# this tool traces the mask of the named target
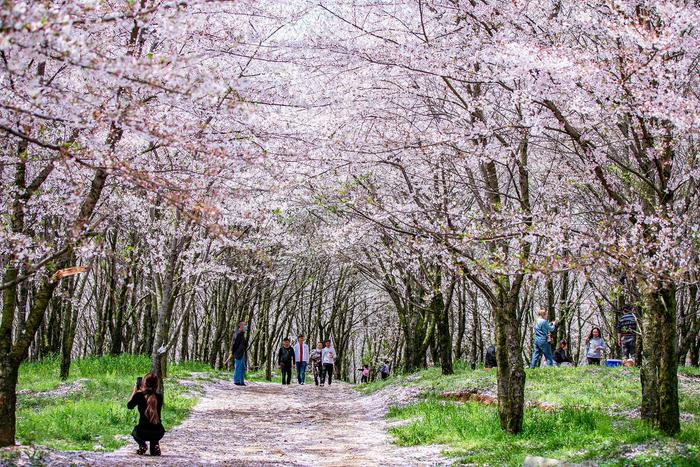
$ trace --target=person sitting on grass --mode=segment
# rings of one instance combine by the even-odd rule
[[[146,442],[150,442],[150,454],[153,456],[160,456],[161,452],[159,444],[160,439],[164,436],[165,431],[161,421],[161,412],[163,404],[163,395],[159,391],[160,384],[159,379],[154,373],[149,373],[143,379],[140,385],[136,385],[130,399],[127,404],[128,409],[131,410],[138,406],[139,416],[139,421],[132,431],[132,436],[139,446],[137,453],[139,455],[145,455],[147,448]]]
[[[572,361],[570,356],[568,353],[568,343],[566,339],[562,339],[559,344],[558,348],[554,353],[554,359],[558,366],[571,366],[573,362]]]
[[[493,344],[488,346],[485,356],[485,363],[484,365],[486,369],[489,369],[497,367],[497,363],[496,352],[495,346]]]
[[[554,366],[554,364],[551,345],[548,340],[548,334],[556,329],[556,320],[552,321],[551,323],[547,321],[547,310],[541,308],[538,312],[538,319],[534,327],[534,331],[535,337],[533,353],[530,368],[533,369],[539,366],[541,356],[544,355],[549,366]]]
[[[606,349],[606,345],[605,341],[602,337],[600,328],[594,326],[589,335],[585,340],[587,361],[589,365],[600,365],[603,354]]]

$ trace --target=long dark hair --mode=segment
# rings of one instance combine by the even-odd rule
[[[601,338],[602,338],[602,333],[599,327],[593,327],[590,332],[588,338],[589,342],[594,336],[593,335],[593,331],[596,330],[598,331],[598,337]]]
[[[151,372],[144,377],[143,384],[143,390],[146,400],[147,406],[144,413],[149,422],[154,425],[160,423],[160,419],[157,408],[158,401],[156,395],[159,385],[159,380],[156,374]]]

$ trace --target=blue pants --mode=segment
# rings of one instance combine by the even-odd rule
[[[307,364],[307,362],[296,362],[296,367],[297,379],[299,384],[304,384],[305,376],[305,371]]]
[[[245,369],[246,369],[245,361],[245,357],[240,359],[235,359],[234,375],[233,376],[235,384],[244,384]]]
[[[550,344],[546,341],[541,341],[535,340],[535,345],[533,350],[533,354],[531,362],[530,368],[535,368],[539,366],[541,356],[543,355],[546,359],[548,366],[554,366],[552,354],[552,349]]]

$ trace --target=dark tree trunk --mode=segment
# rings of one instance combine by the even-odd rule
[[[645,313],[643,334],[644,338],[644,355],[641,369],[642,385],[642,418],[656,426],[668,435],[674,435],[680,431],[680,423],[678,398],[676,314],[675,286],[668,284],[647,296],[647,309]]]
[[[16,422],[16,388],[18,376],[19,363],[15,360],[11,354],[3,353],[0,357],[0,446],[12,446],[15,444]]]
[[[437,345],[440,358],[441,370],[443,375],[450,375],[454,373],[452,355],[452,336],[450,330],[450,310],[452,297],[454,292],[455,284],[453,279],[449,285],[449,292],[446,300],[441,289],[441,282],[442,273],[438,272],[431,302],[433,314],[435,316],[437,332]]]
[[[64,380],[68,379],[70,370],[72,350],[76,333],[78,312],[78,308],[73,306],[73,299],[75,288],[75,278],[68,278],[68,297],[65,304],[62,329],[61,346],[60,380]]]
[[[495,315],[496,349],[497,355],[498,404],[499,416],[501,428],[510,433],[516,434],[522,431],[524,404],[525,373],[522,355],[522,346],[519,322],[517,318],[517,295],[511,288],[503,285],[508,279],[503,279],[502,288],[498,295],[498,305],[494,311]],[[509,289],[510,293],[504,291]]]

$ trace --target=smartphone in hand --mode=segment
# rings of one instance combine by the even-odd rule
[[[141,388],[142,382],[143,377],[137,377],[136,382],[136,386],[135,386],[137,390]]]

